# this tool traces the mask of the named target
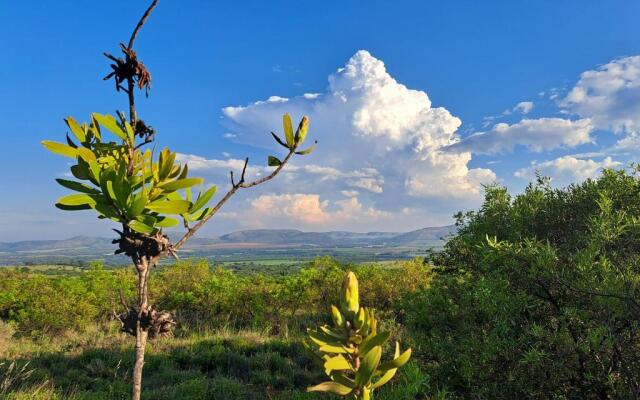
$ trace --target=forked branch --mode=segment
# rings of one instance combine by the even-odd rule
[[[233,171],[231,174],[232,187],[214,207],[210,213],[204,219],[200,220],[197,224],[190,228],[188,230],[178,242],[171,247],[175,251],[181,248],[197,231],[203,227],[206,222],[210,220],[229,199],[240,189],[253,187],[269,181],[279,174],[280,172],[288,162],[295,152],[294,150],[290,150],[287,155],[271,174],[259,179],[245,183],[245,175],[248,162],[248,158],[245,159],[245,163],[242,170],[241,179],[236,183],[233,179]]]

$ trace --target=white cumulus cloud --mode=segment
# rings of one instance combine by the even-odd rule
[[[319,166],[340,171],[361,171],[371,167],[379,173],[369,176],[351,177],[345,172],[337,176],[342,186],[337,189],[360,188],[379,195],[388,194],[398,199],[403,196],[438,197],[476,198],[481,190],[481,183],[495,179],[495,175],[488,169],[471,169],[466,166],[472,157],[469,153],[453,154],[442,151],[459,140],[456,131],[462,122],[443,107],[434,107],[425,91],[410,89],[395,80],[387,71],[383,62],[361,49],[346,64],[329,77],[329,87],[325,93],[298,96],[287,100],[276,96],[244,106],[225,107],[223,111],[229,129],[238,136],[238,142],[269,146],[268,137],[264,134],[270,130],[279,131],[282,113],[289,112],[296,117],[309,114],[311,121],[310,137],[320,141],[318,149],[310,158],[299,162],[311,161]]]
[[[596,161],[592,159],[582,159],[568,155],[566,155],[555,159],[538,163],[535,162],[529,167],[517,170],[514,175],[519,178],[530,180],[534,179],[537,172],[544,176],[549,176],[554,184],[562,186],[575,182],[580,182],[598,176],[604,168],[616,168],[621,166],[620,162],[614,161],[611,157],[607,157],[600,161]]]
[[[640,56],[633,56],[616,59],[594,70],[589,70],[582,73],[578,82],[558,104],[567,112],[591,119],[596,128],[621,133],[638,133],[640,126]]]
[[[299,226],[309,229],[340,227],[348,227],[351,222],[358,222],[363,219],[374,220],[389,218],[392,214],[384,211],[378,210],[371,206],[365,207],[355,195],[347,198],[331,202],[327,200],[322,200],[320,194],[293,193],[295,194],[268,194],[262,195],[250,201],[249,209],[246,213],[245,221],[248,221],[250,227],[277,226],[281,224],[290,224],[292,220]]]
[[[528,114],[534,107],[534,103],[530,101],[525,101],[518,103],[513,109],[514,112],[518,112],[522,114]]]
[[[575,147],[579,145],[593,142],[591,134],[593,127],[590,119],[573,120],[558,118],[542,118],[538,119],[524,119],[514,124],[501,123],[494,125],[491,130],[484,132],[478,132],[451,146],[450,150],[471,152],[478,154],[495,154],[513,151],[516,146],[523,146],[532,151],[538,152],[555,149],[561,147]]]

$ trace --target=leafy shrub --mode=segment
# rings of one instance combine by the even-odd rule
[[[287,334],[290,328],[299,333],[303,327],[325,320],[325,314],[336,299],[335,283],[340,281],[347,267],[329,258],[322,258],[313,261],[299,271],[282,276],[267,275],[258,273],[240,274],[221,268],[212,268],[206,261],[187,260],[161,268],[150,283],[151,303],[174,312],[183,330],[206,330],[223,326],[238,328],[253,328],[272,333]],[[107,269],[95,262],[89,269],[70,275],[46,275],[25,271],[4,269],[0,270],[0,319],[12,325],[19,334],[54,334],[69,331],[83,331],[89,326],[107,322],[115,312],[122,312],[122,300],[128,304],[135,304],[135,275],[128,269]],[[428,269],[421,260],[402,261],[388,267],[374,264],[351,267],[363,277],[363,301],[380,311],[383,324],[393,325],[402,312],[399,306],[401,297],[422,287],[427,287],[430,277]]]
[[[429,364],[428,372],[434,384],[464,398],[637,398],[640,394],[640,362],[638,358],[640,318],[640,274],[638,252],[640,245],[640,181],[637,171],[605,171],[602,177],[563,189],[552,189],[544,178],[530,185],[523,194],[513,197],[504,188],[496,186],[487,188],[485,200],[479,211],[458,215],[459,235],[448,243],[444,252],[433,258],[439,271],[430,288],[419,292],[406,301],[410,326],[421,335],[416,347]]]

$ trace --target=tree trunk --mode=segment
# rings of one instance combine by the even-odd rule
[[[133,373],[132,400],[140,400],[141,396],[142,386],[142,376],[144,361],[145,353],[145,349],[147,340],[148,332],[138,327],[137,331],[136,342],[135,363]]]
[[[141,257],[134,261],[138,275],[138,315],[136,323],[136,335],[135,362],[133,372],[132,400],[140,400],[142,388],[142,377],[146,345],[148,336],[148,327],[145,321],[148,317],[148,274],[152,265],[146,257]]]

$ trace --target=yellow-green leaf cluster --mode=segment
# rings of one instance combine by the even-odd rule
[[[283,127],[285,140],[282,140],[276,133],[272,132],[271,133],[276,142],[290,151],[300,155],[306,155],[312,153],[316,146],[317,140],[313,145],[306,149],[302,150],[298,150],[299,146],[303,144],[307,135],[309,127],[309,119],[306,115],[302,118],[296,131],[294,133],[292,122],[290,115],[287,113],[283,115]],[[277,167],[282,164],[281,160],[274,156],[269,155],[268,158],[268,165]]]
[[[93,113],[89,124],[80,124],[70,117],[65,120],[72,135],[67,134],[66,143],[43,141],[43,146],[51,152],[74,159],[76,163],[69,168],[74,179],[56,179],[60,185],[77,193],[64,196],[57,201],[56,207],[66,210],[81,210],[94,209],[98,214],[98,218],[108,219],[121,223],[138,232],[149,235],[154,234],[162,228],[176,226],[180,221],[168,215],[179,215],[185,224],[206,218],[213,210],[206,206],[216,192],[216,186],[199,192],[192,201],[192,187],[203,185],[203,178],[188,177],[188,166],[176,163],[176,153],[166,148],[160,151],[156,161],[152,150],[141,150],[131,125],[121,114],[117,120],[114,116]],[[103,128],[115,135],[110,139],[103,135]]]
[[[394,357],[389,361],[381,362],[383,348],[390,338],[389,332],[377,332],[377,320],[372,309],[360,306],[358,284],[355,274],[348,272],[344,279],[340,293],[340,307],[331,306],[331,314],[333,326],[324,325],[307,331],[309,338],[304,345],[315,354],[322,363],[326,374],[330,380],[308,388],[308,391],[328,392],[353,399],[366,400],[371,398],[373,391],[390,381],[398,369],[408,362],[411,355],[411,348],[401,353],[399,343],[396,341]]]

